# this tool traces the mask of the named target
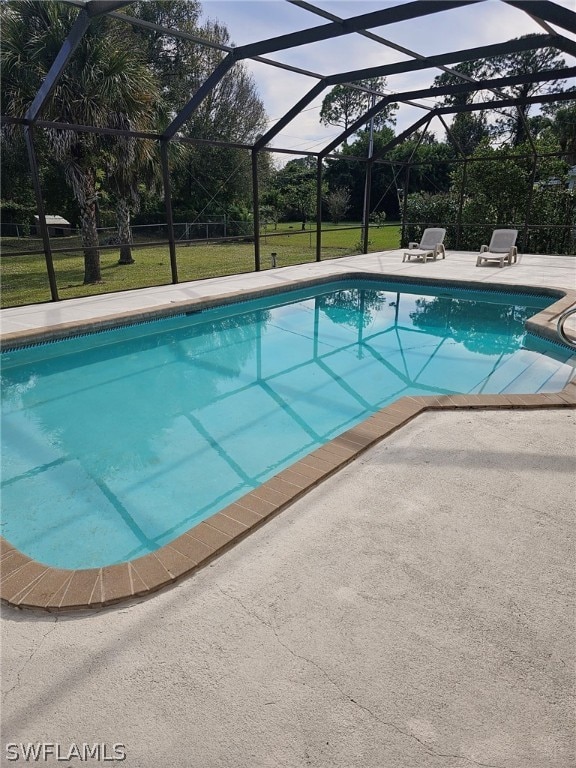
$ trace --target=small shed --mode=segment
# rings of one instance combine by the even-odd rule
[[[45,215],[49,235],[53,237],[63,237],[72,234],[72,227],[70,223],[60,215]],[[34,219],[37,236],[40,235],[39,217],[35,214]]]

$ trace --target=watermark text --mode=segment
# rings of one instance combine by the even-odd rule
[[[7,762],[46,762],[50,759],[60,762],[74,763],[74,761],[83,762],[93,761],[102,763],[121,762],[125,760],[127,755],[126,745],[120,743],[108,744],[103,742],[91,743],[73,743],[66,745],[55,742],[36,742],[20,743],[10,742],[5,745],[5,757]]]

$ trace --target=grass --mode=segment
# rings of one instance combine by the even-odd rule
[[[172,283],[168,245],[145,247],[136,243],[133,249],[134,265],[118,265],[118,249],[101,250],[102,284],[83,285],[83,259],[81,251],[63,254],[54,254],[54,266],[59,295],[63,299],[162,285]],[[25,256],[13,253],[16,247],[21,251],[25,246],[25,240],[13,238],[3,238],[0,265],[0,275],[2,282],[1,307],[19,306],[51,301],[44,255]],[[250,242],[220,242],[177,246],[178,278],[180,282],[211,277],[250,272],[254,270],[254,245]],[[311,229],[301,232],[299,224],[279,224],[276,233],[263,233],[261,240],[261,269],[269,269],[271,265],[271,252],[277,253],[277,266],[287,266],[315,261],[316,253],[315,230]],[[337,258],[360,252],[361,229],[335,230],[333,225],[323,225],[322,244],[322,259]],[[399,247],[400,227],[395,224],[369,229],[369,251],[374,252]],[[54,248],[76,246],[77,238],[59,238],[52,243]]]

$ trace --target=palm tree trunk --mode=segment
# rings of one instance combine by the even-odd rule
[[[131,250],[132,242],[132,236],[130,224],[130,208],[128,202],[125,198],[120,198],[117,203],[116,207],[117,229],[120,246],[120,256],[118,264],[130,264],[134,263]]]
[[[99,246],[96,218],[96,201],[95,176],[92,170],[82,172],[77,197],[80,207],[80,212],[82,239],[82,245],[84,253],[84,284],[101,282],[101,276]]]

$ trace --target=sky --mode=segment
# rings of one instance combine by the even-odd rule
[[[424,17],[372,29],[375,34],[424,56],[504,41],[529,33],[545,34],[543,28],[523,12],[498,0],[488,0]],[[283,0],[203,0],[204,17],[224,23],[230,34],[231,43],[237,46],[329,23],[327,20]],[[355,33],[342,37],[268,54],[268,58],[323,75],[408,60],[408,56]],[[318,80],[257,62],[247,61],[246,65],[252,74],[259,94],[264,104],[271,126],[315,84]],[[320,125],[319,114],[324,93],[313,102],[273,140],[272,145],[293,149],[317,151],[341,132],[337,127]],[[400,0],[311,0],[314,5],[341,18],[348,18],[399,4]],[[440,70],[429,69],[418,72],[388,77],[386,87],[391,93],[429,87]],[[425,114],[425,110],[403,105],[397,115],[396,132],[401,132]],[[574,3],[570,0],[556,3],[574,11]],[[561,53],[569,65],[576,65],[576,58]],[[419,99],[420,103],[433,107],[433,100]],[[574,40],[576,36],[560,29],[560,33]],[[275,156],[281,162],[290,159],[289,155]],[[443,131],[437,120],[439,138]]]

